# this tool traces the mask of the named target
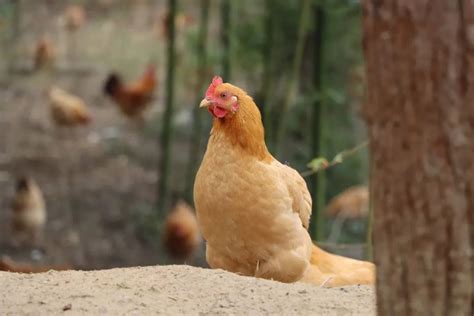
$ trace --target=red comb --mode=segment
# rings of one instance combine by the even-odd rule
[[[206,92],[206,98],[212,97],[214,93],[215,89],[218,85],[222,84],[223,82],[222,78],[219,76],[214,76],[211,83]]]

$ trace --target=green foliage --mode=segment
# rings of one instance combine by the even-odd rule
[[[322,157],[318,157],[313,159],[309,162],[307,166],[311,169],[311,173],[315,173],[319,171],[336,165],[341,163],[345,161],[345,159],[353,155],[358,153],[359,151],[364,149],[368,144],[368,140],[350,149],[346,149],[336,154],[333,159],[329,163],[326,158]]]
[[[326,169],[329,164],[328,160],[326,158],[322,157],[317,157],[310,161],[307,166],[311,169],[312,172],[317,172],[320,170]]]

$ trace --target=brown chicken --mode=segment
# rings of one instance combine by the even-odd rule
[[[66,26],[67,27],[69,31],[77,31],[85,23],[86,17],[86,13],[83,7],[79,5],[70,5],[66,8],[65,12],[65,16]]]
[[[50,39],[45,36],[38,41],[35,49],[34,58],[34,66],[35,70],[47,67],[51,67],[53,65],[55,57],[55,52],[54,47]]]
[[[152,100],[157,82],[154,66],[150,65],[146,70],[141,79],[134,83],[125,85],[119,75],[115,73],[110,74],[107,79],[104,86],[104,93],[111,97],[113,101],[117,104],[123,114],[132,119],[143,119],[143,113]]]
[[[20,177],[17,181],[15,194],[12,205],[12,220],[11,224],[12,238],[13,243],[17,245],[27,243],[31,245],[34,245],[41,242],[43,231],[47,216],[44,198],[40,189],[34,180],[29,177]]]
[[[353,224],[357,225],[357,221],[362,220],[367,218],[369,210],[369,189],[365,186],[354,186],[347,189],[332,199],[331,200],[325,210],[325,215],[334,219],[328,239],[329,242],[338,242],[342,229],[346,221],[352,222]]]
[[[51,114],[53,121],[60,126],[75,126],[88,124],[92,118],[82,99],[56,87],[51,87],[49,90],[49,95]]]
[[[332,217],[339,217],[349,219],[356,219],[363,218],[367,217],[369,208],[369,189],[365,186],[354,186],[347,189],[338,195],[333,198],[329,203],[326,209],[326,215]]]
[[[14,261],[10,258],[6,256],[0,257],[0,271],[14,272],[19,273],[39,273],[46,272],[51,270],[62,271],[68,270],[72,270],[72,267],[65,265],[34,265],[26,263],[19,263]]]
[[[190,259],[192,256],[198,248],[201,242],[201,238],[196,217],[192,208],[186,203],[180,200],[167,217],[165,223],[165,227],[163,240],[165,247],[169,254],[178,259]]]
[[[341,257],[325,252],[313,244],[307,230],[311,213],[312,201],[305,182],[298,172],[286,165],[279,162],[268,152],[264,139],[264,131],[259,110],[251,97],[243,90],[228,83],[224,83],[220,77],[214,77],[200,106],[207,108],[214,118],[213,125],[206,152],[196,177],[194,189],[194,198],[198,221],[204,238],[207,242],[206,257],[211,268],[219,268],[249,276],[253,276],[285,282],[293,282],[300,281],[329,286],[338,286],[354,284],[373,284],[375,267],[372,263]]]
[[[180,33],[184,31],[194,24],[195,24],[195,20],[193,16],[180,12],[176,14],[175,21],[175,25],[176,33]],[[169,12],[161,12],[158,16],[157,22],[154,28],[159,30],[160,37],[164,39],[168,37],[168,28],[169,16],[170,18]]]

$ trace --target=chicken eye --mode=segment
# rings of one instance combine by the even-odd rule
[[[224,92],[220,94],[220,97],[224,99],[227,98],[227,93]]]

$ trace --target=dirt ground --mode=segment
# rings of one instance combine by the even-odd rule
[[[311,315],[375,315],[375,306],[373,288],[366,286],[355,286],[329,289],[305,284],[286,284],[272,281],[240,276],[220,270],[205,269],[188,266],[155,266],[91,271],[80,271],[50,272],[39,274],[22,274],[0,272],[0,304],[3,315],[54,315],[58,314],[77,315],[83,314],[94,315],[112,315],[187,314],[191,315],[206,314],[248,314],[257,315],[280,314]]]

